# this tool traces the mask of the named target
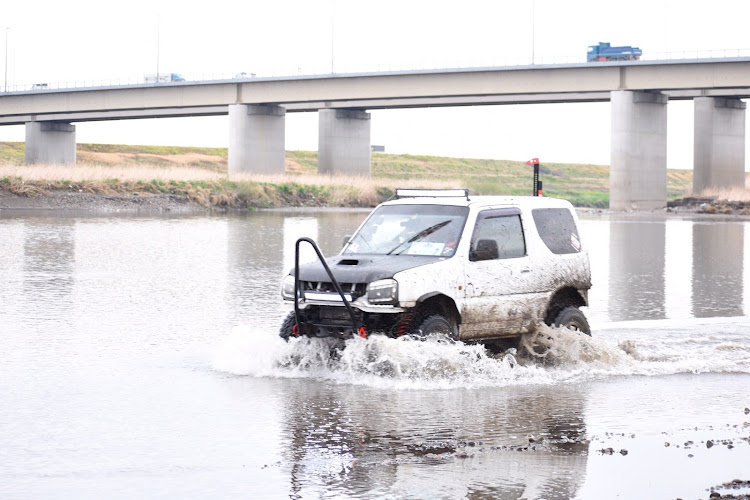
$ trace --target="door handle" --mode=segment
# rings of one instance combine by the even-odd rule
[[[528,273],[530,272],[530,268],[526,267],[525,267],[521,269],[521,273]]]

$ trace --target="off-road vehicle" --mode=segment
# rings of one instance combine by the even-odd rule
[[[579,308],[587,305],[587,293],[591,285],[589,260],[577,228],[577,214],[568,201],[544,197],[495,197],[469,196],[467,190],[399,190],[395,198],[376,207],[351,237],[347,237],[343,250],[334,257],[324,258],[312,240],[303,237],[296,242],[296,266],[282,281],[282,298],[294,302],[294,309],[282,324],[280,334],[284,338],[300,335],[345,338],[380,333],[394,337],[410,334],[423,335],[442,333],[456,340],[491,342],[535,331],[540,324],[564,326],[590,334],[588,322]],[[320,260],[299,266],[299,246],[306,242],[312,244]]]

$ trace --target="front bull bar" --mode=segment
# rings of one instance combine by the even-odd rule
[[[333,274],[325,260],[325,258],[313,239],[306,237],[300,237],[295,244],[294,294],[295,334],[306,333],[310,333],[310,329],[315,325],[300,322],[299,300],[304,300],[304,293],[299,278],[299,251],[301,242],[306,242],[311,245],[329,277],[335,289],[340,296],[347,310],[352,322],[353,328],[353,332],[363,338],[367,336],[366,328],[362,325],[359,325],[352,307],[350,303],[347,299],[340,285]]]

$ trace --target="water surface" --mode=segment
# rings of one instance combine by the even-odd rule
[[[366,216],[366,211],[266,212],[239,215],[147,216],[0,211],[0,498],[308,498],[312,497],[409,498],[708,498],[709,488],[734,479],[750,479],[749,415],[750,360],[745,221],[634,216],[583,215],[581,234],[590,251],[594,285],[586,312],[594,331],[591,339],[550,331],[554,347],[544,360],[519,355],[492,358],[479,346],[382,338],[352,339],[342,355],[333,357],[324,340],[280,341],[276,331],[289,309],[280,302],[279,280],[293,263],[293,242],[302,235],[314,238],[331,255]]]

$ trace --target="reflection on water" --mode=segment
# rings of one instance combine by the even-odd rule
[[[744,247],[744,224],[730,223],[715,224],[709,223],[695,223],[693,227],[693,243],[692,294],[693,316],[698,317],[722,317],[743,315],[743,269]]]
[[[378,391],[365,387],[332,385],[327,383],[302,382],[285,394],[283,434],[288,437],[285,456],[289,462],[289,497],[306,498],[323,489],[334,495],[357,496],[387,494],[401,498],[423,498],[437,495],[441,498],[573,498],[585,476],[587,443],[584,417],[585,397],[575,389],[523,388],[513,390],[491,389],[461,393]],[[466,461],[458,468],[454,461],[458,455]]]
[[[662,217],[612,215],[606,218],[582,217],[582,229],[592,262],[593,287],[590,292],[591,306],[587,314],[598,320],[617,321],[741,316],[745,314],[744,274],[748,267],[744,265],[745,222],[673,219]],[[608,238],[606,246],[602,238]]]
[[[654,223],[613,221],[610,225],[609,318],[615,321],[633,319],[633,313],[637,311],[638,319],[665,319],[665,224],[661,222]]]
[[[47,303],[51,306],[41,311],[38,320],[55,322],[66,316],[63,312],[71,307],[76,257],[76,244],[75,225],[71,220],[53,227],[33,222],[24,226],[23,245],[23,287],[22,296],[30,301]],[[32,305],[27,303],[19,306],[23,308]]]
[[[0,213],[4,238],[0,241],[6,284],[0,294],[8,297],[3,307],[25,308],[18,300],[48,305],[34,318],[56,317],[56,312],[68,306],[80,280],[104,280],[109,270],[103,263],[108,259],[129,260],[134,267],[146,267],[140,258],[153,259],[160,264],[155,277],[162,273],[171,280],[174,273],[223,273],[190,292],[199,295],[208,283],[214,284],[201,293],[219,293],[206,303],[227,299],[219,306],[235,319],[248,315],[275,323],[287,311],[278,299],[278,281],[293,265],[295,240],[303,235],[315,239],[326,256],[339,252],[344,236],[352,233],[365,217],[368,211],[268,212],[193,218],[50,216],[36,213],[27,217],[7,212]],[[591,256],[593,282],[587,314],[597,322],[672,318],[741,316],[745,314],[744,274],[750,267],[744,265],[745,222],[672,219],[661,217],[582,216],[582,232]],[[199,261],[180,262],[180,256],[198,244]],[[147,280],[141,276],[124,276],[122,285],[135,287]],[[127,298],[140,297],[148,303],[149,290],[131,289]],[[312,248],[302,244],[302,262],[314,259]],[[108,291],[116,295],[117,286]]]

